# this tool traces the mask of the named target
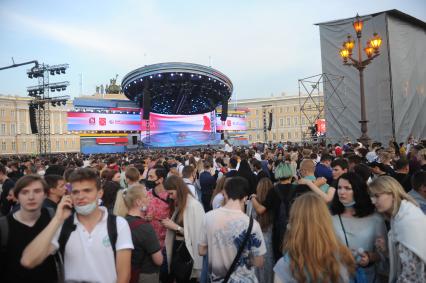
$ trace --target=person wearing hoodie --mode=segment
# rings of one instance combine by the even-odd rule
[[[372,201],[379,213],[381,213],[390,220],[390,230],[388,234],[388,249],[385,248],[384,239],[377,238],[376,247],[389,257],[390,267],[389,278],[389,282],[408,282],[415,283],[426,282],[426,242],[424,238],[426,234],[426,217],[423,213],[414,199],[404,191],[403,187],[393,178],[389,176],[381,176],[368,185]]]

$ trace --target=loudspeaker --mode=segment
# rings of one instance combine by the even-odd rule
[[[36,115],[36,108],[35,110],[34,106],[30,105],[29,108],[29,114],[31,130],[32,134],[37,134],[38,132],[37,122]]]
[[[149,120],[150,113],[151,109],[151,95],[149,91],[149,81],[146,81],[144,84],[143,97],[143,119],[145,120]]]
[[[227,120],[228,110],[228,100],[224,100],[222,103],[222,104],[221,121],[225,121]]]
[[[223,132],[222,130],[221,135],[221,140],[225,140],[224,130]]]
[[[271,131],[272,127],[273,119],[273,115],[271,111],[269,114],[269,120],[268,131]]]
[[[137,145],[137,136],[132,136],[132,145]]]

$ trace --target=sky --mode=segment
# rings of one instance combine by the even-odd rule
[[[166,62],[188,62],[211,66],[228,76],[234,84],[233,99],[256,98],[298,94],[298,79],[321,74],[321,54],[318,23],[352,17],[358,13],[364,15],[392,9],[397,9],[426,22],[426,0],[364,0],[352,1],[322,0],[283,0],[279,1],[229,0],[201,1],[148,0],[92,1],[84,0],[62,1],[45,0],[33,1],[0,0],[0,67],[18,63],[34,60],[50,65],[68,63],[70,67],[65,75],[51,77],[51,82],[69,80],[70,87],[61,94],[76,97],[95,93],[96,86],[109,83],[117,74],[119,83],[128,72],[145,65]],[[21,67],[0,71],[0,94],[26,96],[26,87],[38,84],[36,80],[27,78],[26,71],[29,65]]]

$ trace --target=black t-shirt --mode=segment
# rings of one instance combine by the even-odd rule
[[[280,184],[278,184],[273,188],[269,190],[264,202],[263,201],[263,205],[273,218],[272,240],[273,248],[273,253],[276,260],[282,257],[282,246],[283,236],[280,231],[280,227],[278,227],[281,223],[282,219],[279,219],[281,210],[280,208],[281,204],[288,206],[287,209],[289,212],[291,205],[297,197],[304,193],[311,191],[307,185]]]
[[[43,207],[48,208],[52,208],[55,212],[57,208],[57,203],[56,203],[48,198],[46,198],[43,203]]]
[[[7,247],[5,253],[5,254],[0,255],[2,268],[0,276],[2,283],[25,283],[29,282],[34,283],[49,283],[57,282],[57,276],[55,264],[53,256],[49,256],[42,264],[32,269],[25,269],[20,263],[21,258],[23,251],[30,242],[47,226],[50,221],[50,215],[46,209],[42,209],[42,214],[32,228],[14,219],[13,214],[9,214],[7,218],[9,225],[9,231]]]
[[[153,263],[151,255],[155,253],[160,250],[160,244],[156,234],[151,224],[147,223],[143,223],[131,230],[132,238],[134,249],[132,252],[131,262],[132,266],[136,266],[141,268],[141,273],[147,274],[158,273],[161,268]],[[133,221],[141,219],[140,217],[133,216],[127,215],[126,218],[130,226]]]

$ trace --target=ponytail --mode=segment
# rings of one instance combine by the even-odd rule
[[[147,197],[147,193],[145,187],[141,185],[135,185],[127,189],[121,190],[120,189],[117,193],[116,199],[113,211],[114,214],[120,216],[125,217],[128,213],[129,210],[135,205],[135,201],[139,199],[142,199]]]

